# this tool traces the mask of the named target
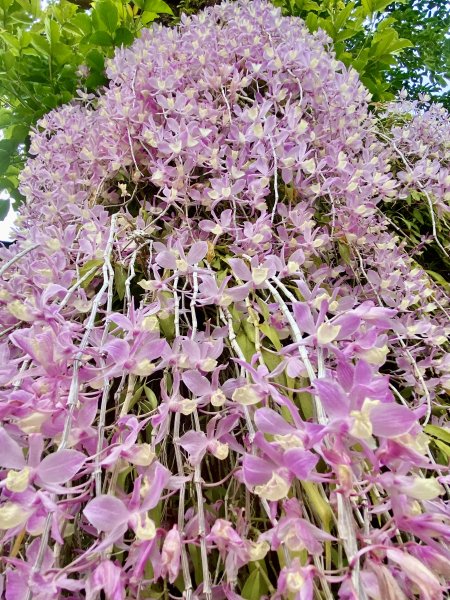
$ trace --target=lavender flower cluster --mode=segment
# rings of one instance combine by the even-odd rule
[[[435,123],[438,117],[448,132],[448,114],[436,107],[387,132],[369,110],[369,97],[354,71],[335,60],[323,31],[311,36],[299,19],[281,17],[280,11],[266,2],[241,0],[212,8],[172,29],[155,25],[128,49],[119,50],[108,66],[110,85],[98,98],[80,92],[80,100],[48,114],[39,124],[20,186],[28,201],[21,213],[16,246],[0,250],[0,468],[0,523],[3,573],[0,582],[6,600],[183,598],[212,600],[249,598],[373,600],[442,599],[450,576],[448,479],[444,442],[437,446],[428,432],[445,432],[445,396],[450,389],[448,298],[413,261],[383,215],[383,205],[417,185],[426,186],[433,219],[448,212],[450,185],[446,142]],[[404,156],[404,169],[393,168]]]

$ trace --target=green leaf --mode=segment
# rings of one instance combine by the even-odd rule
[[[20,39],[20,45],[21,49],[23,49],[29,46],[31,42],[31,35],[28,31],[20,30],[21,35],[20,36],[19,41]]]
[[[1,6],[2,10],[6,13],[11,6],[13,2],[13,0],[1,0]]]
[[[145,385],[144,386],[144,392],[146,396],[146,397],[150,404],[152,409],[156,408],[158,404],[157,398],[155,394],[150,388]]]
[[[52,45],[52,54],[54,57],[56,62],[60,65],[65,65],[69,60],[72,55],[73,57],[73,49],[69,46],[61,42],[57,42]]]
[[[338,30],[340,29],[345,25],[346,25],[353,10],[355,6],[355,2],[349,2],[339,13],[335,19],[335,26]]]
[[[1,110],[0,108],[0,129],[7,127],[11,124],[12,120],[12,114],[10,110],[2,108]]]
[[[119,300],[122,301],[125,295],[125,284],[127,277],[127,272],[123,266],[117,263],[116,262],[114,269],[114,280],[116,284],[116,289],[118,294]]]
[[[450,288],[450,284],[445,279],[442,275],[434,271],[430,270],[426,270],[426,274],[427,272],[434,280],[445,288]]]
[[[386,8],[389,4],[392,4],[393,0],[373,0],[374,10],[380,12]]]
[[[9,190],[10,199],[15,201],[11,203],[14,205],[12,206],[16,207],[23,203],[25,199],[25,197],[20,193],[18,189],[14,188],[13,188]]]
[[[78,28],[83,34],[87,35],[92,32],[92,21],[88,14],[81,12],[79,12],[71,19],[70,24]]]
[[[310,0],[295,0],[295,4],[298,9],[301,10],[312,11],[316,11],[316,12],[320,11],[320,6],[317,2]]]
[[[20,42],[18,38],[14,35],[5,31],[4,31],[0,33],[0,37],[7,45],[13,49],[18,50],[20,50]]]
[[[338,245],[339,253],[341,257],[345,264],[350,265],[351,263],[351,256],[350,249],[348,245],[342,242],[338,242]]]
[[[10,153],[2,149],[0,149],[0,175],[3,175],[6,171],[9,165],[10,161]]]
[[[279,337],[275,329],[271,327],[266,323],[264,323],[259,325],[259,327],[261,331],[272,343],[274,347],[277,351],[280,351],[282,347]]]
[[[450,444],[450,429],[445,429],[441,427],[429,424],[424,427],[424,432],[449,444]]]
[[[131,44],[134,40],[134,36],[130,30],[124,27],[121,27],[116,30],[114,38],[115,45],[119,46],[124,45],[122,46],[127,46]]]
[[[375,10],[373,0],[362,0],[361,4],[363,9],[364,15],[368,16],[372,15]]]
[[[10,154],[14,151],[17,145],[15,141],[11,139],[1,139],[0,142],[0,150],[4,151]]]
[[[96,9],[97,14],[101,21],[106,27],[108,31],[112,34],[115,30],[117,26],[118,20],[118,11],[116,5],[110,0],[100,0],[102,1],[96,4]]]
[[[49,43],[41,34],[31,33],[31,43],[34,48],[40,53],[47,57],[51,55],[51,48]]]
[[[388,28],[381,31],[376,32],[373,39],[370,52],[371,56],[377,58],[381,56],[386,53],[389,49],[391,44],[395,41],[396,33],[392,28]]]
[[[350,39],[354,37],[360,33],[360,29],[348,28],[347,28],[340,31],[339,32],[336,37],[336,41],[339,42],[344,41]]]
[[[3,221],[6,217],[9,211],[10,206],[10,202],[9,199],[1,199],[0,202],[0,221]]]
[[[140,20],[143,25],[147,25],[149,23],[153,22],[158,16],[158,14],[154,12],[145,11],[140,15]]]
[[[397,40],[390,46],[389,50],[391,54],[397,53],[401,50],[414,46],[414,44],[409,40],[403,38]]]
[[[246,361],[250,362],[251,358],[252,358],[256,351],[255,345],[251,341],[246,334],[242,328],[237,336],[236,340],[243,353],[245,357]]]
[[[159,323],[162,335],[167,339],[173,339],[175,335],[175,329],[174,316],[172,315],[165,319],[159,319]]]
[[[12,129],[11,133],[8,137],[12,141],[16,143],[22,143],[25,139],[27,136],[29,132],[29,128],[27,126],[19,124],[20,125],[15,125]]]
[[[7,72],[13,69],[16,64],[16,57],[15,57],[13,52],[9,51],[5,51],[7,52],[4,52],[2,57],[3,59],[3,63]]]
[[[312,32],[316,31],[318,28],[318,15],[312,12],[309,12],[305,20],[305,22],[309,30]]]
[[[99,30],[91,34],[89,42],[93,45],[98,45],[108,47],[113,47],[114,43],[113,39],[110,34],[105,31]]]
[[[104,261],[101,259],[93,259],[86,262],[80,269],[80,278],[84,276],[92,269],[93,271],[86,279],[82,284],[82,289],[86,289],[94,278],[95,277],[100,266],[102,266]]]
[[[96,71],[103,72],[104,70],[104,56],[99,50],[94,48],[90,50],[86,55],[85,60],[86,65],[91,69]]]
[[[47,39],[51,45],[55,44],[59,41],[61,33],[60,27],[53,19],[47,18],[45,21],[45,32]]]
[[[250,574],[245,583],[243,589],[242,587],[241,596],[247,600],[253,600],[261,597],[260,590],[261,575],[258,569],[254,569]]]
[[[259,306],[261,310],[261,312],[265,321],[269,321],[270,314],[269,309],[266,302],[264,302],[261,298],[257,297],[256,299]]]
[[[141,398],[144,387],[143,385],[139,386],[135,392],[134,392],[129,405],[128,410],[131,411],[134,406],[139,399]]]
[[[203,574],[202,567],[202,561],[200,552],[200,548],[197,547],[192,544],[187,544],[188,550],[194,570],[194,576],[196,582],[201,582]],[[158,506],[162,504],[163,503],[158,503]]]
[[[251,323],[246,319],[242,319],[241,322],[241,326],[244,330],[246,335],[252,344],[255,344],[255,328],[253,324]]]
[[[280,355],[272,352],[269,352],[263,349],[261,353],[265,363],[270,371],[273,371],[280,363],[282,359]],[[287,381],[286,376],[283,374],[277,377],[278,382],[282,381],[284,378],[283,385],[286,385]]]
[[[91,73],[86,79],[85,84],[88,90],[93,91],[106,84],[108,79],[100,72],[95,71]]]
[[[447,460],[450,459],[450,446],[440,441],[441,440],[434,439],[433,442],[444,454],[446,456]]]
[[[144,6],[144,10],[150,12],[161,14],[173,14],[172,10],[168,4],[162,0],[145,0]]]
[[[368,62],[369,58],[369,48],[364,48],[359,54],[358,58],[352,62],[354,68],[360,73],[362,73]]]

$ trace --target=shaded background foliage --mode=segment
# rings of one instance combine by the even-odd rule
[[[60,0],[42,8],[40,0],[0,0],[0,138],[0,186],[17,205],[22,201],[18,186],[18,176],[26,160],[29,141],[29,132],[39,118],[52,109],[71,100],[80,88],[90,94],[108,82],[103,71],[105,59],[113,55],[115,47],[130,44],[143,28],[158,20],[166,23],[176,23],[181,13],[193,14],[209,5],[216,4],[215,0],[186,0],[165,2],[161,0],[102,0],[91,2],[87,0]],[[448,107],[450,102],[449,91],[444,91],[449,79],[449,46],[450,3],[445,0],[404,0],[400,2],[385,0],[359,0],[347,2],[335,0],[275,0],[285,14],[303,17],[311,31],[323,28],[331,38],[338,58],[357,69],[376,102],[390,100],[403,87],[414,97],[421,93],[428,93]],[[9,208],[9,199],[0,202],[0,219],[4,218]]]
[[[401,37],[411,40],[412,46],[405,49],[398,58],[398,67],[388,70],[387,77],[393,92],[406,89],[411,97],[416,97],[421,93],[429,94],[433,100],[443,103],[446,108],[450,109],[450,92],[449,88],[450,66],[450,3],[446,0],[413,0],[404,4],[396,2],[389,6],[387,11],[391,17],[396,19],[395,27]]]
[[[390,0],[366,0],[346,2],[331,0],[316,1],[312,0],[277,0],[287,14],[299,16],[305,20],[310,30],[325,29],[332,39],[338,58],[358,71],[363,82],[371,92],[375,101],[389,100],[403,88],[415,99],[420,93],[430,94],[433,100],[441,102],[448,108],[450,99],[448,91],[444,91],[448,85],[450,74],[450,3],[446,0],[405,0],[394,2]]]

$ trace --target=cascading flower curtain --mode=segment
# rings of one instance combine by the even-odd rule
[[[21,189],[28,201],[21,211],[18,243],[1,251],[0,324],[1,505],[3,588],[7,600],[164,598],[383,599],[443,599],[450,571],[447,466],[438,462],[423,427],[445,425],[445,395],[450,388],[448,301],[444,292],[414,263],[381,208],[415,188],[423,193],[434,222],[449,210],[448,115],[442,108],[410,107],[414,116],[391,131],[382,130],[356,73],[335,60],[325,33],[309,34],[300,19],[282,17],[279,10],[266,3],[241,1],[212,8],[172,29],[155,25],[128,49],[119,50],[108,66],[109,87],[96,96],[87,95],[43,117],[31,141],[32,157],[22,174]],[[387,108],[400,114],[404,103]]]

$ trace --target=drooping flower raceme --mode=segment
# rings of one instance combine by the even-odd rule
[[[450,381],[447,297],[408,256],[383,214],[383,206],[418,185],[427,187],[437,219],[448,211],[448,157],[435,126],[437,117],[448,128],[448,114],[438,107],[389,132],[368,109],[369,95],[354,72],[335,60],[325,33],[308,34],[301,20],[285,18],[269,3],[241,1],[212,8],[172,29],[156,26],[108,63],[109,86],[95,98],[85,97],[43,117],[31,140],[31,157],[20,180],[27,201],[20,213],[17,244],[1,251],[0,332],[0,519],[4,572],[2,583],[7,600],[158,597],[311,599],[316,598],[443,598],[450,568],[448,511],[443,496],[448,487],[443,400]],[[399,152],[406,153],[413,172],[398,168]]]

